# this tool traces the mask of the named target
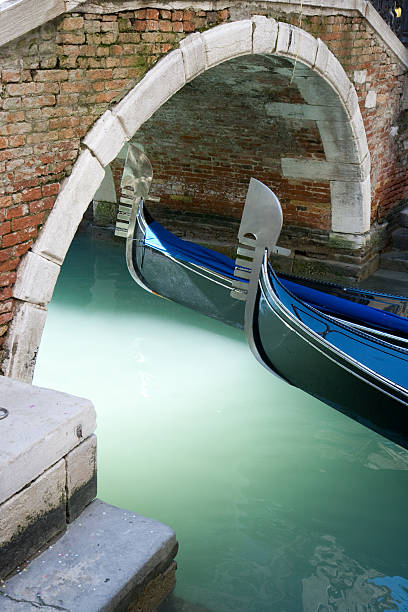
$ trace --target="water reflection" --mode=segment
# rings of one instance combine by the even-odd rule
[[[391,577],[408,578],[407,537],[408,488],[407,483],[408,453],[325,405],[269,375],[252,357],[241,332],[143,292],[131,281],[124,262],[123,245],[91,244],[84,237],[73,245],[64,264],[50,310],[39,354],[35,383],[92,398],[98,413],[99,496],[106,501],[173,525],[180,543],[176,591],[165,612],[278,612],[404,609],[387,583],[377,581]],[[406,586],[398,581],[398,594]]]

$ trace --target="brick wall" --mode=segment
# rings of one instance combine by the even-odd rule
[[[0,136],[0,347],[13,314],[12,288],[21,257],[32,245],[54,202],[64,177],[68,175],[79,153],[81,140],[98,117],[122,98],[160,57],[176,46],[185,35],[234,18],[235,13],[227,11],[173,10],[140,9],[109,14],[74,13],[57,18],[19,39],[0,48],[1,83]],[[246,139],[251,127],[249,118],[242,114],[242,104],[232,100],[226,109],[215,100],[213,116],[217,115],[217,121],[210,121],[210,115],[198,117],[197,125],[185,125],[184,153],[189,162],[183,168],[171,150],[172,134],[166,134],[164,121],[162,159],[166,163],[154,160],[164,203],[181,210],[187,205],[198,211],[205,200],[209,211],[220,215],[220,199],[228,204],[228,214],[238,217],[248,176],[254,172],[277,190],[284,204],[286,222],[295,228],[315,230],[316,236],[327,235],[330,221],[328,184],[303,181],[283,181],[278,172],[274,157],[265,162],[265,142],[261,137],[261,129]],[[407,195],[408,123],[405,112],[400,111],[402,80],[393,55],[362,18],[358,16],[303,16],[302,28],[323,39],[338,58],[353,81],[355,71],[367,70],[366,81],[357,87],[372,157],[373,197],[373,220],[383,220]],[[322,147],[314,126],[292,124],[285,146],[292,140],[292,155],[322,156]],[[233,148],[224,138],[223,147],[215,147],[214,137],[220,137],[225,120],[235,131]],[[299,15],[280,12],[271,9],[267,15],[299,25]],[[254,2],[242,7],[239,17],[266,13]],[[377,108],[365,108],[366,97],[369,90],[376,90]],[[171,167],[180,179],[182,193],[176,193]],[[298,95],[281,85],[280,96]],[[285,141],[276,126],[276,146]],[[147,125],[143,138],[149,139]],[[240,154],[234,156],[236,142]],[[197,141],[203,150],[197,153]]]
[[[12,288],[22,255],[31,247],[53,205],[62,180],[68,175],[80,151],[80,142],[96,119],[111,105],[120,100],[161,56],[177,45],[186,33],[225,21],[228,17],[228,11],[159,11],[152,8],[105,15],[83,14],[69,14],[49,22],[18,40],[0,48],[1,84],[0,141],[0,348],[3,343],[13,312]]]
[[[284,180],[281,175],[281,156],[294,156],[306,159],[325,159],[324,152],[316,122],[283,117],[269,117],[265,111],[265,104],[276,101],[292,104],[305,104],[295,84],[290,85],[287,78],[274,71],[275,67],[287,67],[288,62],[283,59],[272,67],[268,59],[257,56],[250,56],[226,62],[200,76],[170,99],[137,133],[135,140],[143,144],[153,165],[154,175],[152,191],[162,199],[156,209],[164,208],[207,215],[217,215],[240,219],[250,178],[254,176],[269,186],[278,194],[284,208],[285,224],[330,230],[330,187],[328,182]]]

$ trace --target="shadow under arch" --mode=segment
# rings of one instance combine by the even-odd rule
[[[172,96],[186,84],[202,73],[224,62],[239,56],[255,54],[286,57],[296,66],[296,76],[307,106],[300,112],[311,113],[318,126],[325,152],[325,160],[311,160],[281,159],[282,175],[290,178],[326,180],[330,182],[332,214],[331,231],[338,235],[353,237],[357,245],[370,228],[370,156],[356,92],[340,63],[324,43],[299,28],[261,16],[255,16],[251,19],[220,25],[202,33],[193,33],[180,42],[180,47],[161,59],[112,110],[108,110],[99,118],[83,140],[84,149],[78,158],[69,177],[65,180],[52,210],[38,238],[19,266],[13,294],[17,302],[15,314],[6,339],[6,358],[3,370],[7,376],[28,382],[32,380],[36,357],[47,312],[46,306],[50,301],[61,266],[83,214],[105,176],[105,167],[116,157],[123,145],[133,137],[141,125]],[[335,121],[330,120],[329,114],[335,115]]]

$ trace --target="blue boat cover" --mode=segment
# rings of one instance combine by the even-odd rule
[[[408,319],[403,317],[368,306],[360,304],[283,279],[279,279],[285,288],[306,303],[328,314],[343,317],[367,326],[374,326],[385,331],[408,335]],[[227,256],[196,244],[180,239],[155,221],[147,226],[144,242],[146,246],[170,255],[179,260],[205,267],[229,278],[234,278],[235,261]]]

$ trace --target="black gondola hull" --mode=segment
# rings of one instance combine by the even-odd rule
[[[263,355],[265,363],[291,384],[305,391],[373,430],[408,449],[408,407],[406,401],[406,393],[391,386],[374,374],[363,371],[359,365],[343,357],[331,346],[314,335],[281,308],[279,301],[271,300],[265,285],[261,284],[254,316],[254,334],[259,352]]]

